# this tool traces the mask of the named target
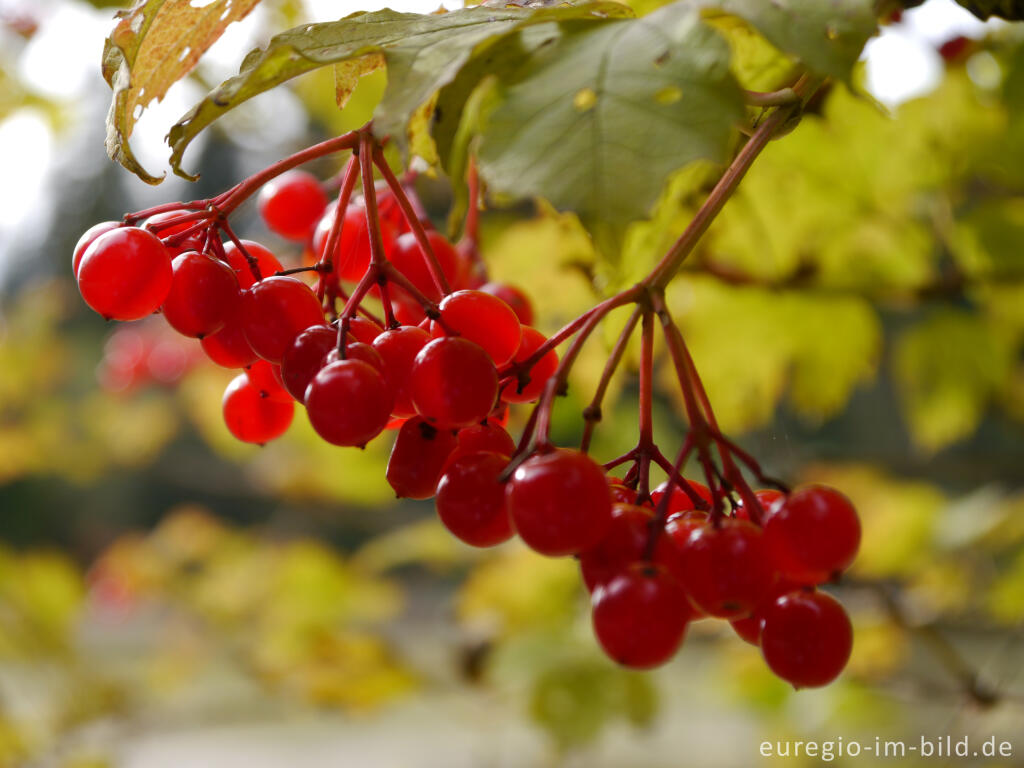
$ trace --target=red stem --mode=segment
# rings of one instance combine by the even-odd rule
[[[388,165],[379,146],[373,145],[373,160],[398,202],[409,226],[414,234],[423,254],[427,268],[437,289],[443,297],[452,292],[427,236],[426,232],[419,218],[404,189]]]
[[[359,174],[359,164],[354,154],[349,160],[346,166],[338,199],[336,203],[333,221],[321,256],[318,263],[332,262],[335,280],[339,279],[338,274],[341,266],[338,262],[337,248],[343,230],[345,215],[354,186]],[[323,301],[328,275],[322,275],[317,287],[317,296]]]
[[[602,402],[611,380],[622,359],[630,338],[640,318],[641,310],[639,305],[633,312],[623,328],[603,370],[592,400],[582,413],[585,423],[580,449],[584,453],[588,452],[594,430],[602,417]]]

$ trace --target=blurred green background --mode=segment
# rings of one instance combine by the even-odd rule
[[[622,672],[597,651],[575,562],[546,560],[513,543],[488,552],[464,548],[437,524],[430,501],[396,503],[383,475],[390,437],[362,451],[337,449],[317,440],[300,412],[287,437],[261,449],[235,442],[220,421],[220,396],[232,374],[206,363],[194,342],[177,337],[157,318],[114,328],[82,304],[68,268],[73,244],[88,225],[160,202],[208,196],[296,148],[363,123],[383,90],[382,72],[365,78],[345,112],[337,112],[329,69],[256,99],[212,128],[187,162],[203,179],[148,188],[106,160],[101,144],[108,93],[97,63],[111,13],[74,0],[22,3],[0,2],[0,654],[0,765],[99,766],[744,766],[761,762],[762,741],[960,738],[1009,740],[1013,758],[919,759],[922,764],[1024,764],[1024,45],[1013,26],[970,27],[975,39],[945,61],[930,47],[933,83],[889,114],[869,99],[834,87],[795,131],[770,146],[669,293],[723,426],[779,477],[830,482],[855,500],[865,525],[862,555],[837,592],[857,625],[854,657],[842,679],[823,690],[792,692],[725,625],[697,622],[675,662],[652,674]],[[641,276],[688,222],[710,168],[684,170],[666,192],[652,223],[635,226],[619,264],[600,262],[575,220],[532,205],[484,213],[483,251],[493,277],[520,285],[533,296],[541,330],[551,332],[606,292]],[[268,1],[150,114],[134,142],[145,165],[161,166],[160,132],[255,43],[326,5]],[[557,440],[570,444],[617,329],[613,321],[582,356],[555,425]],[[608,459],[635,441],[635,381],[619,376],[594,452]],[[672,454],[683,428],[669,368],[660,362],[657,434]],[[294,248],[273,238],[247,205],[235,229],[298,260]],[[440,227],[450,200],[444,181],[421,176],[418,189]],[[815,764],[819,759],[775,758],[780,764]],[[906,29],[939,0],[905,17]],[[874,765],[866,754],[836,764]],[[313,168],[325,177],[337,169],[326,160]]]

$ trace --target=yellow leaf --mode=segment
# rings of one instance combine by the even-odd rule
[[[114,92],[107,123],[107,149],[109,156],[149,183],[159,183],[161,179],[146,172],[134,158],[129,142],[135,124],[152,100],[161,100],[170,86],[190,72],[203,54],[222,34],[228,25],[243,18],[258,4],[260,0],[215,0],[198,7],[190,0],[143,0],[130,9],[119,13],[119,21],[106,42],[103,54],[103,75]]]

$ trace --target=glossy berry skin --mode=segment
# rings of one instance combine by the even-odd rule
[[[384,371],[383,359],[381,357],[371,345],[353,341],[349,341],[346,345],[344,358],[342,356],[336,348],[330,350],[326,358],[326,364],[328,364],[344,359],[354,359],[363,361],[370,365],[383,375]]]
[[[845,667],[852,649],[852,628],[849,618],[840,603],[825,593],[800,589],[783,595],[765,610],[760,639],[762,653],[770,669],[778,676],[798,688],[823,686],[835,679]]]
[[[325,365],[328,354],[336,348],[338,332],[332,328],[324,325],[314,325],[303,331],[283,355],[281,363],[281,375],[284,386],[294,399],[304,403],[307,388],[315,375]]]
[[[730,624],[735,632],[741,639],[750,644],[756,646],[760,646],[760,636],[763,623],[763,619],[759,614],[755,613],[743,618],[730,620]]]
[[[384,363],[384,378],[395,395],[394,417],[402,418],[413,416],[416,412],[409,391],[412,366],[417,355],[430,340],[430,336],[426,331],[413,327],[403,326],[379,334],[372,342],[372,346],[380,355]]]
[[[240,300],[239,286],[234,273],[225,263],[194,251],[188,251],[176,257],[172,262],[173,276],[171,287],[162,307],[163,314],[169,325],[183,335],[200,338],[221,330],[229,318],[235,313],[237,304]]]
[[[233,242],[224,243],[225,260],[235,273],[240,287],[244,289],[252,286],[256,283],[256,279],[246,258]],[[251,240],[240,240],[249,255],[256,259],[261,278],[268,278],[284,268],[274,254],[264,246]]]
[[[133,227],[120,227],[98,236],[86,249],[79,264],[77,275],[79,288],[86,303],[104,318],[125,321],[140,319],[156,311],[166,298],[171,286],[172,270],[170,254],[157,237],[144,229]]]
[[[597,545],[578,554],[580,569],[587,589],[592,592],[600,586],[605,585],[631,566],[641,561],[645,556],[655,516],[651,509],[630,504],[615,503],[612,509],[612,519],[605,535]],[[654,552],[654,563],[664,568],[671,578],[676,578],[674,571],[680,566],[675,562],[679,556],[667,534],[663,533],[657,537]],[[692,613],[687,602],[685,611]]]
[[[166,239],[190,229],[201,222],[195,219],[171,224],[166,223],[194,212],[184,209],[179,209],[154,215],[145,220],[144,228],[153,233],[162,239]],[[203,247],[205,236],[200,232],[195,232],[183,241],[176,238],[173,246],[167,246],[173,256],[189,251],[200,251]]]
[[[98,223],[89,228],[79,239],[73,251],[73,258],[72,263],[73,269],[73,273],[77,278],[78,267],[85,252],[89,246],[101,235],[120,227],[122,223],[114,221],[107,221]]]
[[[241,323],[241,298],[234,303],[233,308],[224,325],[219,331],[204,337],[200,341],[201,347],[210,360],[220,366],[228,368],[245,368],[259,359],[247,341]]]
[[[240,441],[258,444],[263,444],[282,435],[290,426],[294,413],[294,403],[264,396],[259,387],[251,381],[247,375],[243,373],[233,379],[226,390],[222,402],[224,420],[230,432]]]
[[[686,492],[675,484],[668,505],[668,514],[696,509],[694,502]],[[697,495],[705,501],[709,510],[713,503],[713,496],[709,488],[700,482],[689,480],[689,485]],[[650,493],[652,505],[657,507],[665,493],[668,483],[662,483]]]
[[[502,390],[501,400],[511,403],[523,403],[535,401],[541,394],[548,381],[558,368],[558,355],[552,348],[533,365],[528,373],[529,379],[520,392],[519,383],[515,379]],[[517,364],[526,360],[543,344],[547,341],[546,337],[538,331],[525,325],[522,329],[522,337],[520,346],[513,358]]]
[[[315,375],[306,392],[306,408],[311,423],[317,433],[330,444],[345,446],[363,446],[381,432],[388,423],[394,400],[380,373],[370,365],[360,360],[344,360],[329,364]]]
[[[763,489],[755,492],[755,496],[760,504],[761,510],[761,515],[760,524],[763,526],[769,516],[780,506],[786,497],[782,492],[774,489]],[[735,516],[740,519],[751,520],[753,519],[746,508],[741,505],[736,511]]]
[[[450,294],[444,298],[439,307],[442,321],[452,332],[481,346],[490,356],[495,365],[500,367],[508,363],[519,349],[522,335],[522,329],[517,317],[510,307],[498,298],[480,291],[462,290]],[[435,337],[445,336],[445,331],[439,323],[435,329]]]
[[[713,616],[729,619],[741,618],[753,612],[770,590],[774,575],[770,566],[761,530],[747,521],[724,518],[718,528],[709,523],[692,532],[680,549],[683,557],[683,586],[693,603],[701,610]]]
[[[433,301],[440,301],[442,296],[432,277],[427,262],[427,258],[413,232],[408,232],[399,236],[394,242],[394,247],[388,255],[390,261],[413,285]],[[456,278],[458,270],[458,258],[454,248],[442,234],[430,229],[426,235],[443,274],[451,282]],[[397,287],[395,292],[400,295],[407,294]]]
[[[449,462],[462,455],[484,451],[510,456],[515,453],[516,447],[515,443],[506,430],[498,424],[489,420],[485,423],[472,425],[457,431],[457,445],[448,458]]]
[[[410,372],[409,393],[416,411],[427,420],[439,428],[461,428],[485,420],[496,402],[498,382],[496,369],[485,351],[473,342],[460,338],[442,338],[430,342],[417,353]]]
[[[339,278],[351,282],[357,282],[366,271],[370,263],[371,253],[365,205],[359,200],[351,203],[344,212],[341,233],[334,253],[328,257],[333,267],[327,278],[336,282]],[[322,258],[325,252],[330,231],[336,214],[337,203],[329,206],[317,225],[313,237],[313,251],[317,259]],[[386,218],[382,218],[380,223],[385,255],[390,258],[395,238],[397,234],[393,226]]]
[[[281,401],[291,403],[293,399],[288,391],[284,388],[280,372],[280,367],[263,360],[258,360],[246,370],[247,377],[260,392],[263,397],[267,397]]]
[[[606,585],[598,588],[592,596],[592,617],[595,634],[604,651],[614,660],[624,666],[640,669],[648,669],[661,665],[673,657],[682,642],[689,619],[685,595],[677,583],[661,570],[653,566],[637,565],[620,574]]]
[[[517,468],[507,485],[506,494],[508,509],[516,530],[527,545],[544,555],[553,556],[573,555],[596,546],[606,534],[612,520],[611,495],[602,468],[586,455],[575,450],[559,449],[531,457]]]
[[[384,332],[383,328],[375,322],[359,315],[356,315],[350,318],[348,332],[355,340],[367,344],[372,344],[374,340]]]
[[[635,504],[637,499],[637,494],[636,490],[630,488],[623,483],[622,479],[609,476],[608,480],[613,502],[616,504]]]
[[[495,282],[490,282],[481,286],[479,290],[497,297],[510,306],[517,316],[521,324],[525,326],[532,326],[534,319],[534,315],[531,303],[524,292],[513,286]]]
[[[443,470],[458,442],[455,432],[448,430],[438,430],[418,417],[407,420],[400,428],[387,465],[386,478],[399,498],[427,499],[434,495]]]
[[[451,462],[445,469],[436,489],[436,508],[441,521],[450,532],[465,543],[478,547],[490,547],[508,540],[514,533],[506,506],[505,485],[498,479],[508,462],[508,456],[490,452],[479,452],[464,455]]]
[[[285,239],[302,242],[309,239],[328,204],[328,199],[319,182],[313,175],[303,171],[293,170],[280,175],[263,186],[258,197],[259,211],[268,228]]]
[[[275,363],[280,363],[285,353],[299,335],[310,326],[324,323],[320,302],[312,291],[305,283],[287,276],[265,278],[243,293],[241,304],[242,327],[246,338],[255,353],[260,357]]]
[[[765,524],[765,538],[775,565],[786,576],[801,583],[814,584],[826,581],[848,568],[857,554],[861,535],[860,523],[854,507],[846,497],[834,489],[819,485],[810,485],[795,490],[769,517]]]

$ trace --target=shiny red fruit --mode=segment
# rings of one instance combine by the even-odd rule
[[[247,374],[243,373],[233,379],[226,390],[222,402],[224,420],[230,432],[239,440],[250,443],[263,444],[282,435],[290,426],[294,412],[294,403],[264,396],[257,385],[250,380]]]
[[[558,356],[554,349],[547,351],[530,369],[524,384],[515,379],[502,390],[502,400],[512,403],[526,403],[537,399],[542,393],[548,381],[554,374],[558,366]],[[524,362],[547,341],[545,336],[531,327],[523,326],[521,344],[513,359],[517,363]]]
[[[388,423],[394,400],[380,373],[369,364],[358,360],[344,360],[329,364],[314,376],[306,394],[306,408],[311,423],[317,433],[326,441],[340,446],[363,446],[381,432]]]
[[[788,593],[778,598],[765,612],[760,638],[762,653],[770,669],[777,675],[798,688],[823,686],[835,679],[842,671],[850,656],[853,640],[851,623],[841,604],[823,592],[799,590]]]
[[[834,489],[819,485],[810,485],[795,490],[769,517],[764,526],[765,538],[773,561],[780,572],[795,581],[812,584],[821,583],[846,570],[856,557],[861,537],[860,522],[854,507],[844,495]]]
[[[512,360],[520,346],[522,335],[521,325],[512,309],[500,299],[481,291],[463,290],[447,295],[440,304],[441,321],[452,333],[479,345],[489,354],[496,367],[500,367]],[[446,332],[439,322],[435,330],[435,337],[443,336]]]
[[[139,319],[155,312],[165,300],[170,289],[172,280],[172,270],[170,254],[157,237],[144,229],[133,227],[120,227],[101,234],[85,250],[77,270],[78,285],[84,300],[94,310],[107,319],[127,321]]]
[[[413,327],[403,326],[379,334],[372,342],[372,346],[380,355],[384,363],[384,376],[395,397],[394,416],[401,418],[413,416],[416,412],[410,394],[411,369],[416,356],[431,339],[426,331]]]
[[[183,335],[199,338],[215,333],[223,328],[227,321],[235,314],[240,297],[239,286],[233,270],[223,262],[193,250],[178,255],[172,262],[173,276],[170,290],[162,306],[163,314],[169,325]]]
[[[258,270],[262,279],[271,277],[283,269],[281,263],[271,251],[259,243],[249,240],[240,240],[247,254],[256,260]],[[235,273],[240,287],[244,289],[252,286],[257,282],[251,267],[245,256],[232,241],[224,244],[224,250],[225,260]]]
[[[436,508],[441,521],[453,535],[472,546],[485,547],[493,546],[509,539],[513,533],[505,498],[505,485],[498,479],[508,463],[508,456],[490,452],[480,452],[463,455],[448,464],[436,488]]]
[[[120,227],[122,223],[114,221],[107,221],[98,223],[89,228],[79,239],[73,251],[73,273],[77,278],[78,267],[85,252],[89,246],[101,235]]]
[[[726,619],[741,618],[753,612],[771,588],[775,573],[770,567],[762,531],[750,522],[726,518],[720,521],[719,528],[710,523],[692,532],[687,540],[681,545],[683,587],[695,605],[708,614]]]
[[[557,556],[577,554],[598,544],[606,534],[612,520],[611,494],[602,468],[586,455],[575,450],[560,449],[533,456],[518,467],[507,485],[507,503],[514,527],[528,546],[544,555]]]
[[[395,239],[393,250],[389,254],[389,260],[417,289],[433,301],[438,302],[443,296],[434,281],[425,255],[414,233],[408,232]],[[441,271],[450,283],[457,277],[458,259],[454,248],[442,234],[430,229],[426,234]],[[402,296],[405,292],[396,286],[395,293]]]
[[[299,335],[310,326],[324,324],[321,306],[315,294],[305,283],[287,276],[265,278],[243,293],[241,314],[243,331],[254,352],[262,358],[279,364],[285,353]]]
[[[305,402],[306,391],[313,378],[326,364],[328,354],[336,349],[338,331],[328,326],[318,324],[308,328],[298,335],[295,340],[282,357],[280,370],[284,386],[293,397],[300,402]]]
[[[657,567],[638,565],[617,576],[609,583],[594,592],[592,601],[594,630],[596,637],[607,654],[618,663],[633,668],[646,669],[658,666],[672,658],[682,642],[690,615],[686,605],[685,595],[676,582]]]
[[[450,430],[439,430],[417,417],[408,420],[401,427],[392,450],[386,472],[388,482],[399,498],[425,499],[434,496],[443,470],[458,442],[455,433]]]
[[[200,341],[201,347],[210,360],[223,367],[230,368],[243,368],[250,365],[259,359],[247,341],[241,323],[241,300],[239,299],[234,306],[224,325],[219,331],[204,337]]]
[[[467,339],[453,338],[435,339],[422,348],[413,360],[408,390],[417,413],[439,428],[461,428],[485,420],[495,405],[498,383],[497,372],[490,358],[482,348]]]
[[[328,204],[328,199],[319,181],[308,172],[293,170],[280,175],[263,186],[258,197],[258,206],[261,215],[270,230],[286,239],[302,242],[309,239]]]
[[[480,287],[479,290],[497,297],[510,306],[517,316],[521,324],[528,326],[533,324],[534,314],[530,301],[524,292],[513,286],[495,282],[489,282]]]

